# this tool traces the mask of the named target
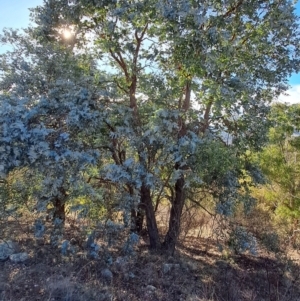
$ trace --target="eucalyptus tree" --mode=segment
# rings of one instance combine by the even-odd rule
[[[98,133],[97,145],[92,145],[100,152],[101,164],[99,174],[94,176],[100,185],[114,185],[119,208],[124,211],[124,221],[130,218],[138,232],[144,213],[151,247],[157,249],[161,247],[170,255],[174,252],[180,229],[180,218],[185,201],[193,198],[193,193],[209,191],[215,203],[216,213],[231,215],[237,202],[249,200],[247,184],[259,182],[261,178],[258,170],[247,157],[247,151],[260,148],[265,142],[267,130],[267,116],[270,101],[287,89],[287,76],[299,70],[299,28],[293,5],[291,1],[225,1],[211,0],[203,1],[159,0],[139,1],[113,0],[47,0],[43,5],[32,10],[32,17],[37,25],[35,31],[41,42],[63,44],[62,29],[69,29],[73,34],[71,49],[74,53],[89,53],[97,62],[96,67],[99,73],[106,71],[109,75],[108,81],[98,77],[88,89],[98,91],[107,84],[106,94],[96,94],[101,105],[94,112],[93,121],[88,128]],[[161,198],[169,199],[171,206],[168,232],[161,243],[155,216],[155,210]]]
[[[96,164],[99,152],[89,143],[96,131],[97,123],[100,119],[95,107],[101,105],[90,99],[96,96],[91,84],[95,79],[93,61],[85,54],[73,54],[67,45],[61,45],[53,41],[40,41],[35,29],[31,27],[22,33],[17,31],[5,30],[0,42],[11,44],[11,50],[1,56],[0,107],[1,148],[0,170],[2,178],[17,169],[26,170],[25,177],[42,182],[33,184],[41,187],[34,196],[37,200],[36,210],[44,211],[50,203],[53,208],[52,217],[54,224],[54,229],[51,239],[53,244],[57,244],[63,232],[66,202],[70,197],[83,192],[91,194],[91,190],[84,184],[83,171],[90,165]],[[97,198],[95,192],[92,197]]]

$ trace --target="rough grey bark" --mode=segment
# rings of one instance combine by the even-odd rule
[[[166,235],[162,246],[164,251],[169,255],[173,255],[175,251],[175,249],[180,232],[180,226],[181,216],[185,199],[184,187],[185,181],[183,177],[182,177],[176,181],[175,188],[175,197],[172,204],[170,214],[168,231]]]
[[[160,241],[159,234],[156,221],[154,209],[150,192],[150,189],[148,188],[143,184],[141,188],[141,206],[143,206],[145,211],[146,217],[147,230],[148,232],[150,244],[150,249],[155,250],[160,248]]]

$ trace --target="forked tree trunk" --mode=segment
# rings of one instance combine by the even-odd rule
[[[185,199],[184,187],[185,181],[183,177],[182,177],[176,181],[175,186],[175,198],[173,201],[171,208],[169,220],[169,227],[162,246],[167,255],[169,255],[173,256],[177,242],[180,232],[180,225],[181,217]]]
[[[173,201],[172,199],[172,203],[169,220],[169,227],[162,246],[164,251],[169,255],[173,255],[174,253],[177,242],[180,232],[180,225],[182,212],[185,200],[185,194],[184,189],[185,181],[183,175],[175,182],[175,196]],[[182,111],[187,112],[190,107],[191,89],[191,81],[187,80],[185,88],[185,98],[181,107],[181,99],[179,102],[179,107]],[[182,138],[187,134],[187,130],[185,122],[183,118],[179,116],[178,123],[180,129],[178,133],[178,139]],[[181,169],[180,165],[177,162],[174,167],[176,171],[177,170]]]
[[[149,237],[150,245],[150,249],[155,250],[160,248],[160,243],[159,234],[156,221],[152,200],[150,192],[150,189],[148,188],[143,184],[141,188],[141,201],[140,205],[144,207],[143,209],[145,210],[146,218],[147,229]]]

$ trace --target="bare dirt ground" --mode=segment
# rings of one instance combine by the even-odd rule
[[[45,241],[36,241],[32,235],[31,221],[24,221],[20,222],[11,220],[1,225],[1,237],[12,237],[19,245],[22,251],[28,252],[30,257],[26,262],[17,264],[9,260],[0,262],[0,301],[33,301],[42,300],[81,301],[92,300],[99,301],[118,300],[122,301],[151,300],[181,301],[220,300],[294,301],[300,300],[300,256],[296,250],[291,251],[288,256],[283,254],[275,254],[260,250],[256,256],[248,255],[237,255],[220,252],[217,246],[217,242],[212,239],[200,237],[196,238],[186,237],[181,240],[174,258],[148,252],[145,241],[141,241],[137,248],[136,256],[125,257],[120,248],[110,248],[111,259],[108,263],[105,253],[100,253],[99,259],[95,260],[88,259],[80,248],[80,235],[75,228],[67,227],[67,236],[74,237],[78,240],[79,250],[75,255],[65,257],[61,255],[59,250],[55,250]],[[103,274],[103,269],[109,269],[112,273],[112,278],[106,279]]]

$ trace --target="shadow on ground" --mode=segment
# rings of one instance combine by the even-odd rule
[[[68,301],[106,301],[110,300],[130,301],[149,300],[181,301],[218,300],[234,301],[242,300],[295,301],[300,300],[300,268],[296,263],[284,257],[261,251],[257,256],[225,254],[220,252],[215,241],[207,239],[187,239],[181,242],[174,257],[167,257],[153,253],[149,253],[145,245],[141,243],[134,257],[125,257],[121,250],[115,249],[110,250],[111,260],[107,261],[107,253],[100,253],[99,259],[93,260],[86,258],[84,252],[80,250],[74,255],[66,257],[62,257],[59,251],[52,248],[47,244],[36,241],[25,227],[21,227],[24,231],[18,235],[20,227],[11,223],[9,227],[10,235],[14,234],[22,250],[28,252],[31,258],[24,263],[14,264],[8,260],[0,263],[0,301],[35,301],[39,300]],[[104,268],[112,272],[112,277],[108,279],[103,273]],[[68,235],[76,236],[75,232]]]

